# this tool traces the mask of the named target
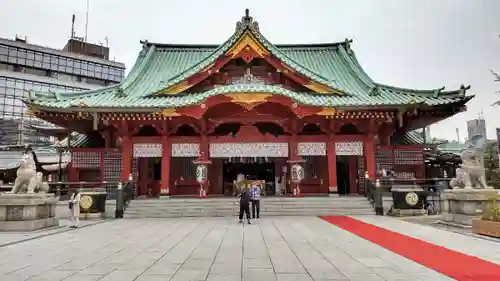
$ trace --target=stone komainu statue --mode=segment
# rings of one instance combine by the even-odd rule
[[[14,183],[14,186],[10,192],[16,194],[21,193],[45,193],[49,191],[49,187],[47,183],[43,181],[43,174],[36,171],[36,166],[32,156],[28,154],[24,154],[21,158],[20,162],[21,164],[17,171],[17,175],[16,179]]]
[[[469,144],[469,148],[462,151],[461,156],[462,163],[461,167],[456,169],[456,177],[450,181],[450,186],[454,188],[470,188],[481,189],[488,188],[485,178],[484,157],[484,140],[479,136],[474,138],[473,138]]]

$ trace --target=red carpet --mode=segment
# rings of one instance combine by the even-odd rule
[[[392,231],[360,221],[349,217],[333,216],[329,216],[320,218],[356,235],[418,263],[457,280],[464,281],[500,281],[500,265],[495,264],[475,257],[464,254]]]

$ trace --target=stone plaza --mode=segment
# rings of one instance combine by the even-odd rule
[[[306,280],[322,281],[331,280],[454,280],[315,217],[281,217],[277,218],[263,218],[251,224],[238,224],[235,218],[132,219],[109,221],[0,247],[0,280],[51,280],[110,280],[127,281],[162,280],[183,281],[194,280],[223,281],[242,280],[246,281],[289,280],[299,281]],[[500,242],[451,232],[387,217],[359,216],[357,219],[441,246],[495,263],[500,265]]]

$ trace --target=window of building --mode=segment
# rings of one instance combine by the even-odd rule
[[[26,65],[31,67],[35,65],[34,56],[35,58],[34,52],[32,51],[27,51],[26,61]],[[41,62],[40,65],[35,66],[37,67],[41,67]]]
[[[45,77],[49,76],[47,70],[34,68],[29,67],[25,67],[24,72],[25,73],[26,73],[39,76],[45,76]]]
[[[99,85],[105,86],[106,85],[106,81],[104,80],[95,79],[91,78],[87,78],[86,81],[88,84]]]
[[[50,58],[50,69],[53,70],[57,71],[58,70],[58,66],[59,60],[58,62],[58,57],[53,55],[48,55]]]
[[[0,70],[14,71],[14,66],[10,64],[4,63],[0,63]]]
[[[82,65],[80,60],[75,60],[74,63],[74,73],[77,74],[81,74],[81,65]]]
[[[35,130],[29,128],[29,124],[38,124],[43,121],[33,116],[27,114],[27,108],[22,99],[29,97],[30,90],[39,91],[74,91],[79,89],[52,84],[45,84],[19,79],[13,79],[0,77],[0,117],[10,122],[10,124],[2,123],[2,130],[7,136],[0,138],[0,144],[5,145],[18,144],[17,142],[25,144],[44,144],[48,143],[48,138]]]
[[[16,64],[17,62],[17,48],[11,47],[9,47],[8,62]]]
[[[63,72],[67,71],[66,70],[67,63],[67,59],[64,57],[59,57],[58,60],[58,71]]]
[[[4,62],[7,61],[8,54],[9,50],[8,52],[8,47],[4,45],[0,45],[0,61]]]
[[[27,51],[24,49],[18,49],[18,58],[25,59],[26,59],[27,55]]]
[[[86,76],[88,76],[88,62],[84,61],[82,61],[81,64],[81,75]]]
[[[90,77],[94,77],[95,73],[95,64],[91,62],[89,62],[88,65],[88,76]]]

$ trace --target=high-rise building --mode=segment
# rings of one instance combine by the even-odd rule
[[[467,134],[468,140],[471,140],[473,136],[477,136],[478,135],[482,136],[486,141],[487,137],[485,120],[481,118],[471,120],[467,121],[467,128],[468,136]]]
[[[28,43],[26,39],[18,38],[14,40],[0,38],[0,145],[26,145],[41,146],[53,143],[51,138],[30,127],[43,125],[48,126],[53,126],[42,120],[29,115],[23,100],[29,97],[31,92],[60,92],[77,91],[98,88],[119,83],[124,78],[125,64],[109,60],[109,48],[85,42],[78,38],[71,38],[62,50],[44,47]]]

